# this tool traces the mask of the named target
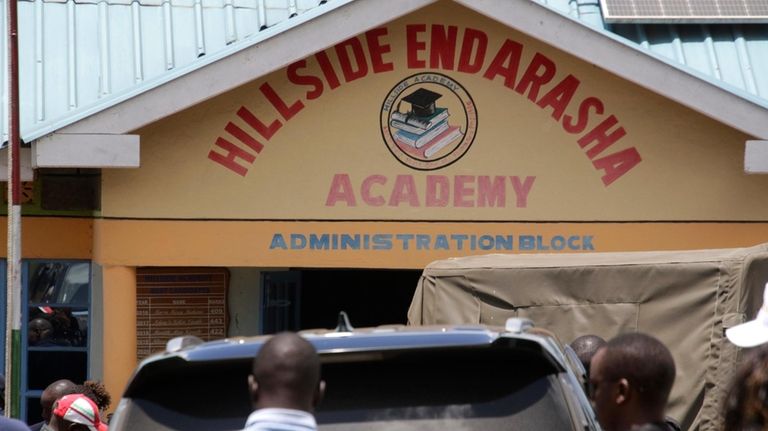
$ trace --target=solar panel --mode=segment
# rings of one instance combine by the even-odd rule
[[[768,0],[601,0],[602,12],[606,22],[613,23],[667,23],[671,22],[702,23],[768,23]]]

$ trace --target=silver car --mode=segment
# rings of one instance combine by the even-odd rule
[[[552,336],[522,319],[510,319],[505,328],[479,326],[385,327],[335,331],[305,331],[301,334],[315,346],[321,358],[323,377],[327,384],[326,396],[316,414],[320,430],[599,430],[596,420],[582,388],[580,364],[575,365]],[[251,407],[247,384],[253,357],[267,338],[235,338],[203,343],[191,342],[188,337],[171,340],[168,351],[149,358],[141,363],[129,384],[110,425],[110,431],[217,431],[242,429]]]

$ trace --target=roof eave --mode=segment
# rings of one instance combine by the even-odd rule
[[[289,23],[265,30],[259,38],[249,42],[246,46],[239,45],[219,53],[203,62],[196,62],[188,68],[165,76],[161,80],[123,94],[110,100],[107,104],[103,102],[55,122],[25,133],[23,139],[30,141],[52,133],[88,133],[121,134],[128,133],[241,86],[321,50],[373,28],[431,4],[437,0],[400,0],[396,2],[385,2],[378,0],[345,0],[332,9],[324,9],[323,13],[306,13],[293,18]]]
[[[50,133],[92,133],[121,134],[130,132],[252,81],[325,48],[431,4],[437,0],[405,0],[394,2],[383,2],[379,0],[349,0],[324,13],[307,14],[283,30],[278,29],[246,47],[221,53],[206,64],[195,64],[194,69],[167,77],[155,86],[124,94],[110,106],[96,106],[41,129],[29,132],[24,138],[29,141]],[[523,33],[556,47],[605,70],[758,139],[768,139],[768,108],[755,98],[730,91],[610,33],[593,28],[530,0],[501,1],[497,0],[453,0],[460,4]]]

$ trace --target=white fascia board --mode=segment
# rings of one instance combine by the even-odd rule
[[[752,174],[763,174],[768,173],[768,140],[751,140],[746,141],[745,150],[745,156],[744,167],[745,173]]]
[[[31,160],[33,168],[136,168],[140,166],[140,135],[77,134],[61,134],[57,133],[38,139],[32,143],[32,155]]]
[[[20,148],[19,158],[20,170],[20,181],[34,181],[34,173],[31,162],[31,148]],[[0,181],[6,182],[8,179],[8,160],[7,147],[0,150]]]
[[[84,114],[79,121],[57,125],[59,133],[96,133],[117,134],[128,133],[228,91],[239,87],[272,72],[352,37],[429,5],[438,0],[354,0],[345,3],[335,9],[316,16],[309,12],[292,19],[303,21],[248,47],[219,54],[217,60],[202,67],[195,63],[195,69],[139,94],[133,94],[113,106]],[[39,131],[26,138],[30,140],[42,135]]]
[[[660,57],[614,35],[594,29],[531,0],[504,1],[500,0],[453,0],[466,7],[601,68],[620,77],[652,91],[756,138],[768,140],[768,109],[757,102],[730,92],[709,82],[705,77],[699,77]]]

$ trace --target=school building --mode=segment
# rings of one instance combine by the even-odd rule
[[[136,363],[177,335],[192,334],[207,339],[336,325],[337,312],[347,310],[354,326],[402,323],[422,267],[437,258],[492,253],[558,253],[741,247],[768,242],[768,127],[768,25],[753,20],[645,21],[641,16],[610,23],[598,0],[329,0],[155,0],[125,1],[23,0],[19,2],[21,125],[24,144],[22,416],[33,421],[39,414],[39,395],[57,377],[102,379],[115,397],[120,394]]]

